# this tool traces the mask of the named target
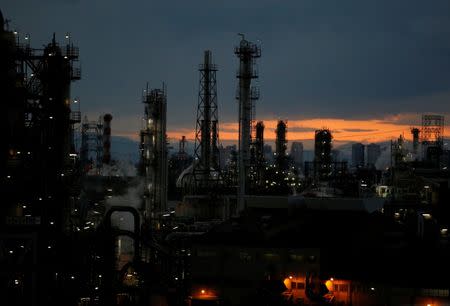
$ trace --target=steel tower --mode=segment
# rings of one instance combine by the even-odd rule
[[[218,116],[217,99],[216,78],[217,66],[212,63],[212,52],[208,50],[204,52],[204,63],[199,66],[200,76],[197,115],[195,140],[194,161],[194,169],[193,173],[195,181],[196,188],[207,188],[218,182],[220,178],[218,163]]]
[[[243,34],[238,34],[242,36],[239,46],[235,48],[234,52],[239,59],[239,69],[236,76],[239,80],[239,85],[237,97],[239,104],[239,190],[238,198],[239,200],[239,210],[244,209],[244,197],[248,184],[248,173],[250,165],[250,147],[252,139],[252,133],[254,113],[254,103],[259,97],[259,93],[257,88],[251,85],[252,79],[258,78],[256,59],[261,56],[261,51],[259,46],[246,40]]]

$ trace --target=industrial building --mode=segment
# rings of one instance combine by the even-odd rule
[[[30,45],[30,37],[9,29],[0,11],[0,98],[2,102],[1,127],[3,137],[0,147],[1,152],[0,167],[0,191],[2,198],[0,228],[0,292],[3,301],[17,305],[50,304],[60,300],[62,294],[68,291],[55,292],[54,287],[60,285],[62,281],[54,276],[61,271],[73,269],[69,235],[77,224],[76,208],[79,191],[79,175],[78,168],[79,156],[74,144],[74,130],[80,122],[80,113],[72,108],[75,102],[71,97],[71,83],[80,79],[80,70],[78,66],[79,49],[72,43],[70,36],[66,35],[62,44],[58,43],[55,33],[49,43],[40,48],[35,48]],[[67,252],[63,262],[59,256],[63,254],[62,249]]]
[[[0,95],[4,111],[0,113],[4,140],[1,144],[0,187],[2,198],[0,228],[0,297],[11,305],[82,306],[117,305],[353,305],[445,305],[450,299],[448,273],[450,213],[448,203],[450,196],[448,163],[450,154],[444,144],[444,116],[427,114],[422,117],[422,128],[411,128],[412,143],[402,136],[391,142],[389,167],[374,169],[383,152],[379,143],[365,145],[358,143],[352,146],[352,165],[355,171],[348,171],[345,147],[333,147],[334,127],[318,129],[314,134],[314,158],[305,162],[303,143],[293,141],[288,155],[288,120],[278,120],[275,131],[266,140],[267,130],[263,121],[257,121],[255,113],[259,90],[255,85],[258,74],[256,61],[261,55],[261,47],[243,36],[233,50],[238,62],[237,80],[238,144],[223,146],[220,141],[217,83],[218,68],[209,49],[201,53],[194,137],[178,135],[173,150],[168,143],[167,87],[144,89],[142,99],[144,113],[141,130],[135,132],[139,139],[139,164],[129,166],[140,175],[119,174],[114,169],[119,163],[112,152],[113,115],[105,112],[96,120],[81,116],[79,99],[72,99],[71,83],[80,79],[79,53],[68,34],[62,44],[57,42],[56,35],[41,49],[31,48],[28,38],[8,29],[0,12]],[[274,153],[269,142],[275,137]]]

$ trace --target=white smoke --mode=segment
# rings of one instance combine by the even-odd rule
[[[144,186],[142,179],[128,188],[125,194],[121,195],[113,195],[109,196],[106,200],[105,207],[106,212],[113,206],[125,206],[132,207],[138,210],[141,208],[143,196]],[[134,231],[134,222],[133,217],[130,213],[126,212],[117,212],[112,214],[112,225],[124,230]]]
[[[131,161],[126,161],[120,160],[118,161],[114,161],[114,163],[110,165],[104,164],[102,167],[102,175],[105,176],[129,177],[135,177],[137,174],[137,170],[135,166]]]
[[[378,158],[375,164],[376,169],[383,170],[391,166],[391,150],[389,146],[385,146],[387,147],[382,147],[380,156]]]

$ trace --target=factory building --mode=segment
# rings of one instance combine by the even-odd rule
[[[0,222],[0,294],[4,302],[16,305],[28,305],[43,304],[51,298],[57,300],[61,296],[52,288],[61,283],[53,276],[64,267],[70,271],[71,267],[71,258],[64,258],[64,264],[56,252],[70,248],[64,240],[73,231],[77,218],[76,204],[79,193],[78,174],[76,167],[79,156],[74,144],[74,127],[80,123],[80,112],[72,111],[71,86],[72,82],[80,79],[80,70],[77,66],[79,51],[71,42],[68,34],[63,44],[58,43],[55,34],[49,43],[38,49],[31,46],[29,35],[23,35],[16,31],[10,31],[0,11],[0,99],[2,103],[0,114],[0,128],[3,134],[0,146],[0,191],[1,195]]]

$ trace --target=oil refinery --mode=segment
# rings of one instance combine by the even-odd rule
[[[261,92],[272,90],[269,84],[260,85],[257,80],[265,74],[257,68],[267,59],[260,43],[241,33],[235,35],[226,52],[207,49],[197,54],[198,66],[191,69],[199,77],[192,82],[198,91],[192,98],[191,112],[196,116],[188,133],[175,141],[169,137],[172,97],[172,89],[163,82],[157,85],[148,83],[141,93],[136,83],[136,98],[130,103],[142,112],[134,120],[142,125],[135,132],[137,162],[125,164],[115,151],[116,123],[122,118],[120,112],[82,112],[88,103],[73,93],[73,82],[90,82],[82,79],[79,49],[70,33],[61,37],[54,33],[42,48],[34,48],[29,37],[11,29],[0,11],[0,87],[2,132],[0,174],[1,213],[0,230],[0,296],[2,305],[97,305],[165,305],[169,306],[224,305],[450,305],[449,265],[450,187],[450,152],[447,142],[445,115],[436,113],[417,114],[408,133],[386,142],[350,141],[340,146],[342,130],[331,125],[312,130],[310,145],[305,140],[292,138],[290,134],[302,128],[290,123],[289,118],[256,116]],[[236,116],[232,122],[237,137],[232,144],[221,141],[222,127],[231,123],[222,119],[222,106],[229,102],[218,88],[230,69],[237,72],[233,75]],[[234,67],[218,66],[224,56],[234,59]]]

